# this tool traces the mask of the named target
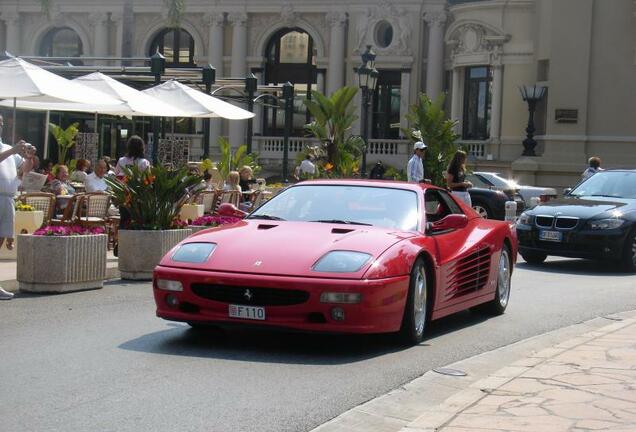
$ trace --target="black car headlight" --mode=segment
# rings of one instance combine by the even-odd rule
[[[521,214],[518,219],[517,224],[522,225],[531,225],[533,222],[534,217],[525,212]]]
[[[314,271],[331,273],[353,273],[358,271],[368,262],[372,255],[365,253],[353,251],[331,251],[323,256],[314,264],[313,269]]]
[[[625,219],[613,218],[606,218],[604,219],[592,220],[588,222],[588,227],[593,230],[602,230],[615,229],[621,227],[625,223]]]
[[[170,258],[174,261],[188,263],[202,263],[207,261],[207,260],[215,249],[217,245],[214,243],[187,243],[180,246]]]

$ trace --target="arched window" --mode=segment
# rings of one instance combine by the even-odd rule
[[[75,31],[67,27],[61,27],[50,30],[43,38],[40,48],[40,55],[52,57],[80,57],[83,53],[83,47],[81,39]],[[80,60],[72,63],[81,64]]]
[[[310,121],[309,114],[301,100],[310,97],[311,89],[315,89],[316,79],[316,56],[311,35],[299,28],[285,28],[274,34],[267,45],[266,54],[267,61],[265,72],[265,79],[268,84],[282,84],[288,82],[293,83],[295,93],[293,123],[294,134],[304,135],[304,125]],[[276,136],[283,134],[284,114],[283,109],[267,108],[264,113],[264,135]]]
[[[191,67],[195,66],[194,57],[194,39],[186,30],[180,29],[165,29],[158,34],[153,40],[150,46],[149,56],[151,56],[158,50],[166,59],[166,67]]]

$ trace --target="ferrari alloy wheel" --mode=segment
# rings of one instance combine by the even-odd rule
[[[622,268],[627,272],[636,272],[636,230],[633,230],[628,237],[626,243],[624,247],[624,251],[622,261]]]
[[[417,344],[422,341],[428,319],[428,292],[426,272],[426,264],[422,258],[418,258],[415,263],[411,272],[408,296],[404,312],[400,334],[404,342],[410,345]]]
[[[507,307],[509,301],[511,284],[511,275],[512,271],[511,266],[510,253],[508,247],[504,245],[502,248],[498,263],[497,280],[497,287],[494,299],[483,305],[482,311],[494,315],[500,315],[504,313]]]

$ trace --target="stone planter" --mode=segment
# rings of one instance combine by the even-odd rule
[[[18,251],[17,256],[17,278],[18,286],[21,291],[36,292],[66,292],[102,288],[106,273],[107,234],[72,236],[36,236],[24,234],[19,234],[17,238]]]
[[[153,271],[155,267],[166,253],[178,243],[193,233],[191,229],[175,229],[173,230],[119,230],[118,237],[118,261],[122,279],[143,280],[151,280]]]

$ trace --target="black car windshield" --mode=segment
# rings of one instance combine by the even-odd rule
[[[576,188],[571,191],[570,195],[575,196],[591,196],[636,199],[636,172],[622,171],[602,171],[595,174],[583,182],[579,184]]]
[[[264,204],[250,215],[247,219],[259,219],[295,221],[304,221],[320,223],[339,223],[355,225],[369,225],[409,231],[418,229],[418,211],[417,194],[412,191],[381,187],[356,186],[344,185],[298,185],[287,189]]]

